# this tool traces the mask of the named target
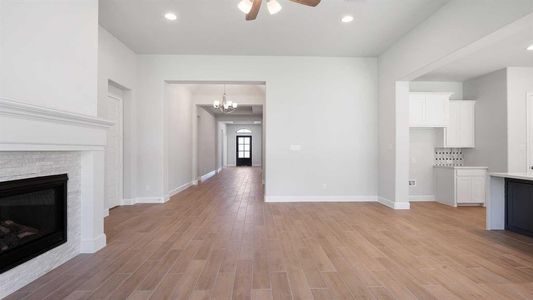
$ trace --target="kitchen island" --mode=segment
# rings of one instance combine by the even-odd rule
[[[487,203],[486,218],[486,226],[487,230],[508,230],[522,234],[533,236],[533,173],[490,173],[489,196]]]

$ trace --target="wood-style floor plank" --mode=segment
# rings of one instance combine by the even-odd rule
[[[484,230],[484,207],[454,208],[435,203],[414,203],[410,211],[395,211],[376,203],[264,203],[260,169],[256,168],[228,168],[218,175],[175,196],[166,204],[143,204],[114,208],[104,222],[108,241],[107,247],[92,255],[80,255],[12,294],[8,299],[391,299],[533,299],[533,239],[508,232],[488,232]]]

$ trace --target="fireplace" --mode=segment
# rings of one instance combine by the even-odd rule
[[[0,274],[62,244],[67,241],[67,184],[68,178],[67,174],[56,175],[0,182]]]

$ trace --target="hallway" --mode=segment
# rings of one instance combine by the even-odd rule
[[[264,203],[260,168],[227,168],[219,175],[196,187],[191,188],[173,197],[168,203],[119,207],[112,210],[106,221],[107,247],[93,255],[80,255],[8,297],[12,299],[149,299],[291,299],[330,299],[379,298],[412,299],[503,298],[524,299],[533,297],[533,239],[509,233],[483,231],[484,209],[477,207],[457,209],[433,203],[415,203],[410,211],[396,211],[376,203]]]

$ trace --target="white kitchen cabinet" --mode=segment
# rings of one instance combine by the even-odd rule
[[[486,196],[486,187],[487,167],[439,167],[435,167],[435,179],[436,201],[452,206],[469,205],[475,204],[480,205],[484,205]]]
[[[452,93],[433,92],[410,92],[409,107],[410,116],[409,114],[410,127],[447,127],[449,122],[449,99]]]
[[[475,148],[475,101],[469,100],[454,100],[449,102],[449,124],[439,132],[440,136],[437,140],[440,142],[439,147],[446,148]]]

